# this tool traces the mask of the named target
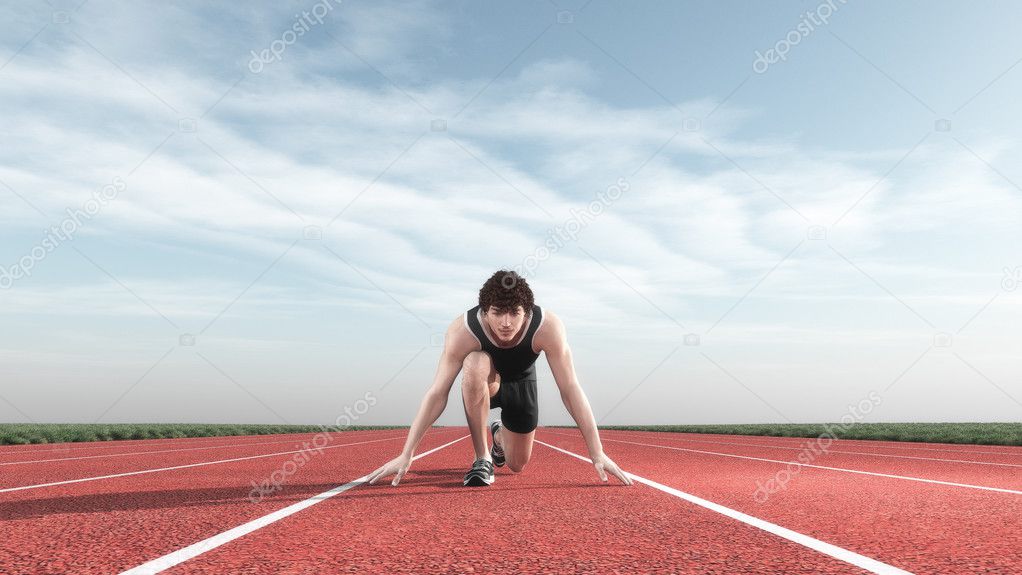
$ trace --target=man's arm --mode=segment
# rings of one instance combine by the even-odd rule
[[[402,453],[411,458],[427,430],[447,409],[448,398],[451,394],[451,389],[470,350],[466,344],[460,317],[449,325],[444,338],[444,350],[440,355],[440,360],[433,378],[433,383],[426,392],[419,406],[419,412],[415,417]]]
[[[461,354],[451,342],[452,338],[450,327],[445,337],[445,345],[431,386],[422,399],[418,412],[413,421],[402,454],[412,457],[426,430],[436,421],[446,408],[450,392],[457,375],[460,371],[466,354]]]
[[[467,332],[459,315],[449,326],[445,334],[444,347],[432,384],[425,394],[411,426],[402,453],[367,476],[370,484],[374,484],[381,477],[396,474],[391,485],[397,486],[410,466],[411,460],[417,447],[426,431],[439,417],[446,408],[449,394],[457,375],[461,369],[465,358],[473,349],[473,344],[478,346],[478,341]]]
[[[560,393],[561,399],[569,413],[575,421],[584,439],[590,454],[602,452],[602,444],[599,437],[595,420],[589,403],[578,381],[564,327],[559,318],[551,313],[547,313],[542,337],[538,337]]]
[[[604,470],[611,472],[627,485],[633,483],[604,452],[593,413],[587,398],[578,381],[573,364],[571,351],[567,341],[566,332],[563,324],[557,316],[550,312],[546,312],[544,324],[537,333],[534,341],[535,351],[543,351],[546,357],[559,390],[562,402],[580,430],[597,471],[603,481],[607,480]]]

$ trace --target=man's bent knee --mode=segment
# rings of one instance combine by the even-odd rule
[[[463,361],[463,368],[467,370],[489,370],[492,365],[492,361],[490,357],[486,352],[478,351],[472,351],[466,355]]]
[[[465,378],[485,381],[493,379],[494,368],[491,358],[487,353],[479,351],[475,351],[468,354],[463,361],[462,370]]]
[[[488,388],[489,394],[492,397],[499,388],[499,375],[495,370],[489,354],[481,351],[475,351],[469,353],[463,361],[462,371],[463,375],[462,380],[463,389],[468,388]]]

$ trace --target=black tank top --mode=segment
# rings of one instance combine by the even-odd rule
[[[535,363],[539,356],[532,348],[533,338],[543,319],[541,307],[537,305],[533,306],[532,317],[527,330],[519,344],[513,347],[505,348],[497,347],[485,333],[477,315],[480,309],[478,305],[465,312],[465,323],[481,344],[482,350],[489,354],[502,381],[515,381],[535,376]]]

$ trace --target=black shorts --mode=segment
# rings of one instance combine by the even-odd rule
[[[518,380],[502,381],[496,394],[490,398],[490,408],[501,408],[501,419],[502,425],[511,431],[517,433],[526,434],[534,430],[538,424],[537,379],[533,376]]]

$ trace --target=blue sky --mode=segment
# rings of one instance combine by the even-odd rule
[[[379,399],[360,423],[408,424],[435,371],[445,325],[474,303],[481,282],[499,267],[523,269],[542,305],[565,319],[581,382],[602,424],[834,421],[874,391],[883,399],[864,421],[997,421],[1022,417],[1018,347],[1022,170],[1018,163],[1022,44],[1011,24],[1022,9],[1015,3],[736,2],[627,4],[557,0],[502,5],[459,2],[288,2],[264,6],[41,1],[0,4],[0,124],[6,145],[0,147],[0,295],[0,421],[218,421],[328,423],[368,392]],[[541,358],[541,424],[571,423]],[[458,383],[441,424],[463,424]],[[786,55],[757,70],[756,59],[772,50]],[[63,225],[74,232],[65,241],[46,230]]]

